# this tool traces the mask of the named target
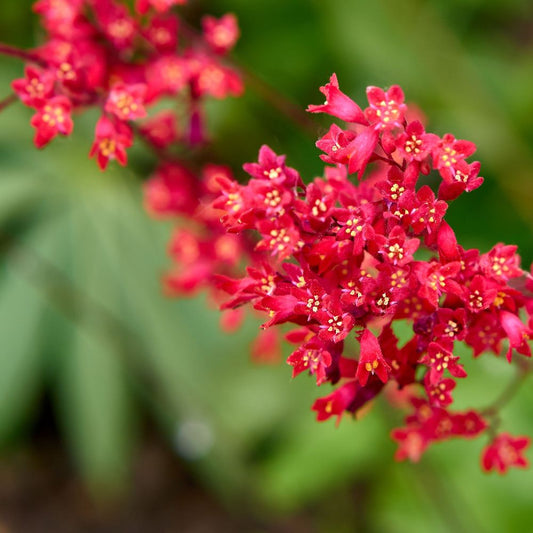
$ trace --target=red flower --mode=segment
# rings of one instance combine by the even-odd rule
[[[171,14],[153,16],[148,23],[148,27],[144,30],[144,34],[147,40],[160,52],[174,52],[178,42],[179,18]]]
[[[420,162],[424,160],[431,152],[439,140],[437,135],[426,133],[422,124],[418,121],[413,121],[407,125],[404,133],[398,137],[396,144],[402,156],[409,162],[414,160]]]
[[[377,87],[367,87],[367,94],[369,107],[365,109],[365,116],[370,123],[376,129],[385,130],[395,128],[401,128],[403,124],[406,107],[404,103],[404,96],[403,92],[399,86],[393,85],[386,92],[382,89]]]
[[[429,372],[424,380],[427,395],[431,406],[440,407],[445,407],[451,404],[453,400],[450,392],[455,388],[456,384],[454,380],[450,378],[439,380],[439,373],[433,373]],[[433,381],[432,376],[436,378],[436,381]]]
[[[163,111],[147,120],[140,126],[139,130],[151,144],[157,148],[165,148],[177,141],[178,137],[175,114],[169,111]]]
[[[355,381],[351,381],[340,387],[326,397],[317,399],[311,409],[317,412],[317,421],[323,421],[328,419],[332,416],[337,416],[337,422],[339,422],[343,413],[354,399],[357,393],[358,387]]]
[[[287,363],[293,367],[293,378],[302,372],[307,370],[316,376],[317,386],[326,381],[326,371],[332,362],[332,358],[330,352],[326,350],[323,342],[315,337],[298,347],[287,359]]]
[[[387,383],[389,375],[390,367],[383,357],[378,340],[369,329],[365,329],[361,337],[360,342],[361,346],[356,376],[361,386],[365,386],[370,375],[376,374],[383,383]]]
[[[146,111],[144,107],[144,98],[146,91],[146,85],[140,84],[127,85],[123,83],[119,83],[114,85],[109,93],[105,106],[105,111],[114,114],[118,119],[123,121],[132,120],[146,116]]]
[[[95,133],[95,140],[91,149],[89,156],[92,157],[96,156],[99,167],[103,170],[107,167],[109,160],[115,159],[122,165],[127,164],[127,158],[126,149],[132,145],[133,139],[133,134],[131,129],[126,123],[118,121],[115,123],[104,115],[99,120],[96,126]]]
[[[271,180],[278,184],[283,184],[289,187],[293,187],[301,182],[300,176],[296,170],[285,165],[286,156],[279,156],[274,153],[272,149],[265,145],[260,148],[258,159],[258,163],[245,163],[242,168],[254,178]]]
[[[501,474],[505,474],[510,467],[525,468],[529,465],[528,461],[523,455],[525,451],[529,446],[531,440],[527,437],[513,437],[508,433],[502,433],[495,438],[492,443],[483,449],[482,458],[482,467],[487,472],[494,470]]]
[[[447,172],[442,173],[446,168],[448,172],[458,168],[462,161],[474,153],[476,149],[476,145],[470,141],[458,140],[451,134],[445,134],[440,143],[435,148],[433,152],[433,164],[436,169],[440,170],[444,179],[448,175]]]
[[[39,68],[28,65],[25,69],[25,78],[14,80],[11,85],[14,90],[25,105],[32,107],[39,107],[45,104],[46,100],[52,95],[55,78],[54,74],[49,70],[43,70]]]
[[[238,39],[240,34],[235,15],[231,14],[227,14],[217,20],[215,17],[205,16],[202,20],[202,24],[204,32],[204,36],[206,41],[216,53],[224,54],[231,50]]]
[[[194,176],[183,166],[173,163],[166,163],[161,165],[149,180],[145,183],[144,190],[144,199],[145,207],[149,213],[155,216],[162,217],[175,216],[179,214],[192,214],[197,206],[197,195],[195,189],[195,183]]]
[[[431,441],[420,428],[410,427],[406,427],[408,428],[396,429],[391,432],[391,437],[399,443],[399,447],[395,454],[395,459],[398,461],[402,461],[408,459],[413,462],[418,462],[422,455],[429,445]]]
[[[332,115],[346,122],[365,124],[366,122],[364,115],[360,107],[351,99],[340,90],[336,74],[332,74],[329,83],[324,86],[320,87],[320,91],[325,95],[326,99],[325,103],[321,105],[309,105],[307,111],[315,113],[322,112]]]
[[[342,164],[348,164],[350,159],[348,153],[343,149],[347,147],[351,141],[355,139],[356,133],[350,130],[342,130],[337,124],[331,124],[329,132],[316,142],[316,146],[327,153],[319,156],[325,162],[331,164],[341,163]]]
[[[504,245],[498,242],[487,254],[483,254],[480,259],[480,264],[485,275],[491,277],[495,280],[505,282],[512,278],[523,276],[523,272],[520,266],[520,257],[516,252],[518,247],[514,245]]]
[[[462,366],[458,363],[459,357],[454,356],[451,352],[438,343],[433,342],[429,344],[427,353],[420,361],[420,363],[428,365],[430,368],[429,381],[432,383],[438,383],[442,377],[445,370],[448,370],[452,376],[460,378],[466,377],[467,374]]]
[[[512,350],[514,349],[519,353],[531,358],[531,349],[528,343],[529,339],[533,338],[533,331],[524,325],[518,316],[508,311],[501,311],[499,314],[501,324],[509,339],[509,348],[506,355],[509,362],[511,362],[512,354]]]
[[[338,152],[338,157],[346,158],[348,161],[348,171],[350,174],[357,173],[359,174],[359,178],[361,178],[372,155],[376,147],[379,138],[377,132],[372,128],[364,128],[349,144]]]
[[[261,331],[252,344],[251,355],[255,362],[266,364],[278,363],[281,357],[281,345],[278,331],[272,327]]]
[[[66,136],[72,132],[73,124],[70,114],[72,105],[69,99],[63,96],[56,96],[46,101],[38,110],[31,120],[31,124],[36,130],[34,141],[36,147],[42,148],[55,137],[58,133]]]

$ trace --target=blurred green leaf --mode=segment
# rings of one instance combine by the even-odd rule
[[[64,355],[65,360],[60,371],[61,401],[65,433],[71,445],[72,452],[86,481],[93,490],[107,492],[120,488],[128,478],[131,453],[135,443],[133,438],[131,405],[127,393],[124,371],[114,353],[104,344],[96,341],[78,328],[74,334],[71,347]]]
[[[10,263],[11,267],[7,272],[3,269],[0,284],[0,336],[2,343],[0,354],[0,443],[4,443],[22,429],[22,425],[34,408],[41,381],[41,369],[40,348],[35,334],[43,308],[43,302],[39,295],[16,271],[16,264]],[[12,255],[9,260],[14,261]]]

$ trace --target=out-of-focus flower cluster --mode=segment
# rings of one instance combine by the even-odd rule
[[[305,186],[298,172],[266,146],[261,147],[258,163],[243,166],[252,179],[244,186],[224,175],[215,177],[221,191],[213,203],[230,235],[252,229],[260,236],[255,248],[268,253],[267,259],[251,264],[244,278],[218,277],[219,286],[232,296],[223,307],[236,308],[247,303],[268,316],[264,329],[287,323],[297,326],[285,336],[296,347],[288,359],[295,376],[308,370],[320,386],[328,382],[337,388],[313,404],[319,421],[358,411],[385,389],[401,388],[411,408],[404,427],[391,432],[399,446],[396,458],[418,460],[430,444],[454,437],[472,438],[487,432],[492,442],[483,453],[483,468],[503,472],[510,466],[526,466],[522,453],[530,440],[497,433],[499,421],[494,409],[452,411],[453,389],[467,374],[456,352],[456,343],[463,342],[472,349],[474,358],[488,351],[498,355],[506,347],[507,358],[525,372],[526,358],[532,356],[528,342],[533,332],[533,299],[524,281],[530,275],[522,270],[515,246],[497,244],[487,253],[461,247],[444,217],[450,201],[481,186],[480,163],[467,161],[476,149],[472,142],[426,132],[421,121],[407,108],[401,88],[367,88],[368,106],[363,110],[339,89],[335,74],[321,90],[327,99],[323,105],[310,106],[308,111],[328,113],[349,124],[344,129],[334,124],[317,144],[327,165],[324,176]],[[401,322],[410,324],[410,338],[400,343],[395,326]],[[347,178],[351,173],[365,179],[355,184]]]
[[[173,266],[163,278],[163,287],[168,296],[178,296],[190,294],[201,288],[210,288],[216,298],[214,276],[223,273],[234,273],[239,271],[238,266],[244,257],[248,261],[256,262],[258,254],[253,251],[253,244],[247,236],[227,234],[219,219],[219,213],[211,207],[212,201],[220,191],[219,181],[231,181],[233,177],[229,168],[217,165],[206,164],[200,173],[200,178],[184,166],[176,162],[164,162],[157,168],[144,187],[145,206],[147,211],[156,218],[170,218],[178,222],[169,244],[168,252],[173,261]],[[241,313],[227,313],[227,321],[223,322],[228,330],[238,325]],[[185,219],[188,224],[178,224]]]
[[[202,102],[206,96],[222,98],[241,95],[243,88],[239,74],[223,63],[223,57],[234,45],[239,35],[236,19],[231,13],[219,19],[207,16],[203,18],[203,32],[192,32],[178,14],[170,10],[176,5],[185,4],[187,0],[137,0],[132,13],[125,4],[115,0],[39,0],[33,6],[46,33],[46,42],[25,56],[29,59],[24,78],[15,80],[11,85],[22,102],[36,111],[30,122],[35,129],[35,145],[41,149],[59,134],[68,136],[73,128],[72,112],[82,112],[88,106],[101,108],[102,114],[96,125],[94,142],[90,152],[103,170],[113,158],[124,166],[127,159],[126,150],[132,145],[134,133],[138,133],[157,149],[162,149],[178,141],[189,145],[202,142],[205,136],[202,115]],[[164,98],[179,99],[180,126],[177,112],[165,111],[153,116],[133,131],[132,123],[147,116],[147,108]]]
[[[204,170],[192,171],[194,164],[186,163],[192,147],[207,140],[203,115],[203,102],[208,96],[219,99],[243,94],[241,76],[224,62],[224,57],[234,46],[239,36],[236,16],[228,13],[219,19],[209,16],[202,17],[202,31],[196,31],[174,10],[175,6],[186,4],[186,0],[137,0],[132,11],[125,2],[116,0],[39,0],[33,5],[46,35],[45,43],[30,52],[9,48],[8,52],[28,61],[24,77],[11,82],[13,89],[23,103],[36,111],[30,122],[35,129],[35,146],[42,148],[58,135],[69,135],[73,128],[72,114],[93,107],[101,109],[90,154],[103,171],[112,159],[123,165],[127,164],[127,151],[136,136],[151,146],[156,157],[156,169],[145,185],[145,205],[149,213],[158,218],[168,217],[185,221],[176,231],[168,250],[175,264],[164,280],[164,288],[172,295],[189,293],[211,281],[213,271],[230,272],[242,253],[244,239],[226,234],[218,219],[208,207],[217,186],[212,176],[219,174],[229,177],[229,169],[199,161]],[[149,116],[149,108],[163,100],[172,106]],[[227,327],[238,321],[238,313],[228,313]]]

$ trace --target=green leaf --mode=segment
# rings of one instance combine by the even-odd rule
[[[36,333],[43,307],[42,299],[35,289],[28,284],[19,270],[16,262],[11,254],[8,272],[4,271],[0,283],[0,337],[2,345],[0,352],[0,443],[4,443],[19,430],[30,413],[35,410],[38,391],[40,387],[41,371],[40,350]]]

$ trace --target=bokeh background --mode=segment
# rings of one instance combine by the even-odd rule
[[[478,455],[485,441],[443,443],[430,449],[419,464],[394,463],[389,431],[401,419],[381,400],[363,420],[316,424],[310,406],[314,398],[327,392],[303,375],[293,382],[286,364],[259,366],[250,361],[249,348],[259,322],[250,318],[239,332],[229,335],[219,330],[219,314],[204,294],[191,299],[164,299],[158,281],[168,262],[164,250],[173,224],[152,220],[143,212],[141,188],[154,160],[140,147],[132,151],[131,165],[101,173],[87,157],[97,116],[93,112],[77,119],[73,137],[56,140],[41,153],[32,146],[31,111],[16,103],[0,113],[0,530],[5,531],[153,531],[362,532],[533,531],[533,470],[510,472],[505,478],[481,473]],[[327,128],[328,118],[292,112],[323,100],[317,89],[336,71],[344,91],[363,103],[365,86],[401,84],[408,98],[426,112],[430,131],[476,141],[485,185],[455,202],[446,216],[464,246],[487,250],[496,242],[517,243],[527,269],[533,258],[533,6],[529,0],[327,0],[192,0],[184,15],[194,24],[202,13],[221,15],[229,10],[239,17],[242,34],[233,58],[246,74],[247,90],[244,98],[209,103],[209,126],[214,142],[210,152],[215,162],[230,163],[239,176],[242,163],[255,160],[260,144],[267,143],[309,179],[323,172],[314,141]],[[487,355],[474,362],[464,353],[469,379],[456,388],[457,407],[487,405],[505,386],[513,373],[504,360]],[[2,0],[0,7],[0,41],[30,47],[40,40],[30,0]],[[530,379],[504,410],[504,430],[533,435],[533,393]],[[11,79],[22,76],[23,66],[14,59],[0,58],[0,97],[9,95]]]

